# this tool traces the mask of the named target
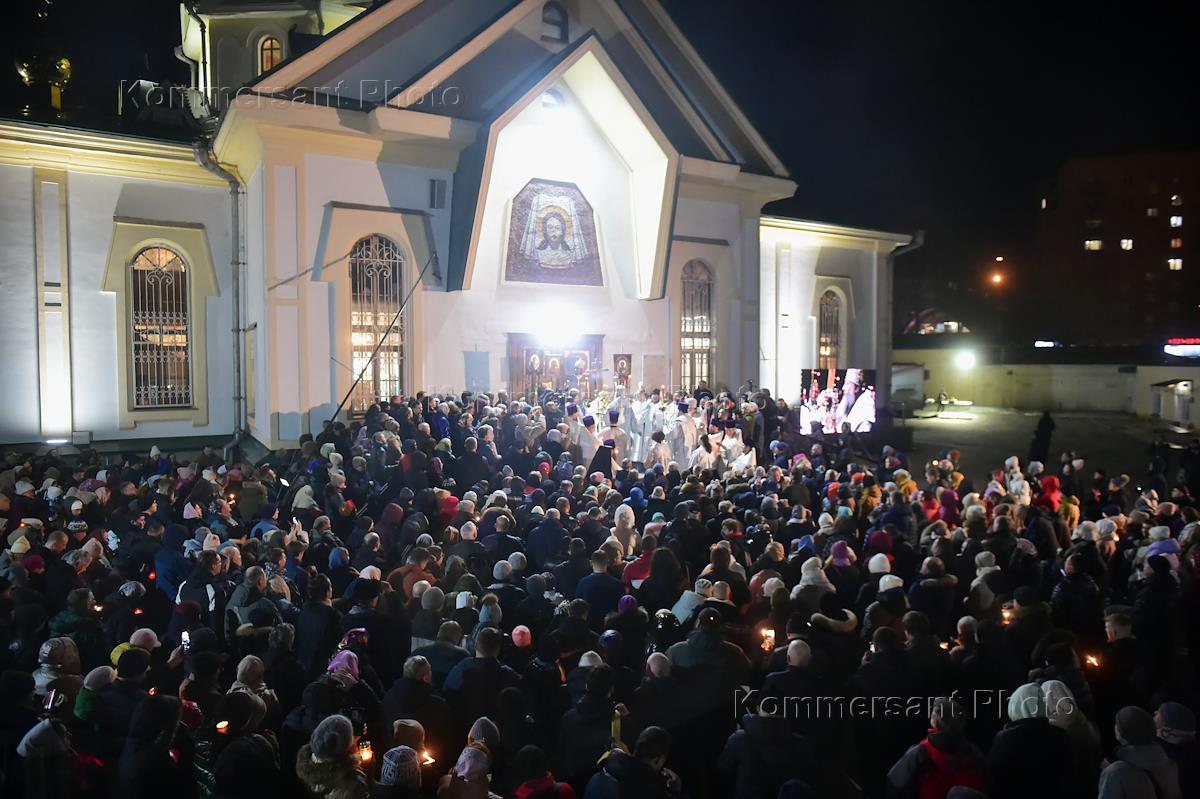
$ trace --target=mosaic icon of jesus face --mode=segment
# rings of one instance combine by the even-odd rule
[[[551,212],[544,217],[543,226],[544,238],[538,249],[570,249],[564,238],[564,234],[566,226],[562,216],[556,212]]]
[[[575,184],[533,178],[513,199],[509,223],[509,231],[504,276],[507,281],[577,285],[603,285],[595,221],[591,206]]]

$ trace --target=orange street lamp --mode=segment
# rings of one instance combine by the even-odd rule
[[[999,285],[1003,283],[1005,278],[1003,274],[999,272],[993,272],[990,277],[990,282],[994,285]]]

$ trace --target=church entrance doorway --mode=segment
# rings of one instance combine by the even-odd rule
[[[510,367],[510,388],[514,395],[524,394],[531,403],[546,393],[562,393],[574,388],[579,390],[583,400],[589,400],[601,387],[606,369],[602,367],[603,334],[585,334],[572,341],[549,345],[534,335],[522,333],[508,333],[508,356]]]

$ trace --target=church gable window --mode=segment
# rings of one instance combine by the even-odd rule
[[[271,35],[261,37],[258,46],[258,74],[261,75],[276,67],[283,59],[283,49],[280,39]]]

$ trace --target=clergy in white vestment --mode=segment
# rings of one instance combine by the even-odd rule
[[[617,408],[609,408],[608,417],[609,426],[598,435],[603,440],[613,440],[613,458],[619,465],[630,453],[630,436],[620,424],[620,417],[621,411]]]
[[[741,431],[736,421],[730,420],[725,422],[724,435],[721,442],[722,456],[725,463],[731,466],[745,453],[746,449],[741,437]]]
[[[589,415],[584,417],[582,421],[579,445],[582,461],[585,463],[590,463],[597,450],[601,445],[601,441],[595,432],[595,418]]]
[[[681,464],[686,464],[697,443],[698,435],[694,421],[687,413],[688,408],[686,402],[676,402],[676,412],[673,418],[667,422],[666,439],[672,453],[672,459]]]
[[[664,430],[665,420],[661,400],[661,396],[656,390],[649,398],[643,399],[634,404],[636,419],[636,434],[634,440],[634,452],[632,457],[636,461],[644,461],[653,445],[652,434]]]

